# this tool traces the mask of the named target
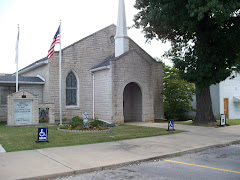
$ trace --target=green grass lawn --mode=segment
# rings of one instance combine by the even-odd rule
[[[226,123],[230,125],[240,125],[240,119],[236,120],[227,120]],[[220,120],[218,120],[217,124],[219,125],[220,124]]]
[[[240,125],[240,119],[236,120],[228,120],[225,122],[231,126],[236,125]],[[187,121],[189,122],[183,121],[174,121],[175,124],[191,125],[194,125],[192,121]],[[220,127],[217,125],[220,125],[220,120],[217,120],[217,123],[212,123],[207,125],[207,127]],[[168,121],[162,121],[160,122],[156,122],[159,123],[166,123],[167,125]]]
[[[0,143],[7,152],[38,149],[53,147],[59,147],[77,145],[89,144],[105,142],[117,141],[126,139],[130,139],[146,137],[173,134],[182,132],[184,131],[171,131],[169,132],[164,129],[148,127],[144,127],[123,125],[118,126],[113,128],[113,136],[115,137],[110,137],[110,132],[87,133],[81,132],[70,132],[58,131],[56,126],[48,126],[48,137],[49,143],[45,142],[39,143],[34,142],[37,140],[38,127],[5,127],[6,123],[0,122]]]

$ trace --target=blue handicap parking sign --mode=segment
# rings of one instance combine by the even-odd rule
[[[174,129],[174,121],[173,120],[169,120],[168,123],[168,131],[173,131]]]
[[[47,137],[48,139],[48,128],[38,128],[38,138],[37,142],[48,142]]]

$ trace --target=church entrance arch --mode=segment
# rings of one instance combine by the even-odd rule
[[[142,92],[138,84],[133,82],[132,82],[128,84],[127,84],[124,90],[123,95],[123,108],[124,122],[137,121],[142,121]]]

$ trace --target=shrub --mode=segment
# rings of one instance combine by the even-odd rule
[[[74,128],[78,126],[83,126],[83,119],[78,116],[76,116],[72,118],[72,122],[69,123],[69,125],[70,125]]]
[[[60,126],[59,129],[68,129],[70,127],[67,125],[63,126]]]
[[[78,116],[74,116],[76,117],[73,117],[71,122],[67,125],[58,127],[61,129],[74,130],[102,130],[109,129],[105,127],[105,122],[95,119],[90,121],[90,119],[87,127],[84,127],[83,119]]]
[[[90,123],[90,126],[94,127],[98,127],[96,128],[100,127],[104,127],[105,125],[106,124],[102,121],[95,119]]]

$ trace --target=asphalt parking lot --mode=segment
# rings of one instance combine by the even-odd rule
[[[192,179],[197,180],[238,180],[240,179],[240,144],[219,148],[206,150],[201,152],[182,155],[176,155],[175,157],[163,159],[156,160],[135,165],[127,166],[116,169],[111,170],[107,170],[77,175],[65,178],[61,178],[59,179],[72,180],[83,180],[87,179],[94,180],[98,180],[102,179],[109,180],[121,180],[125,179],[138,180],[171,180],[175,179],[180,180]]]

